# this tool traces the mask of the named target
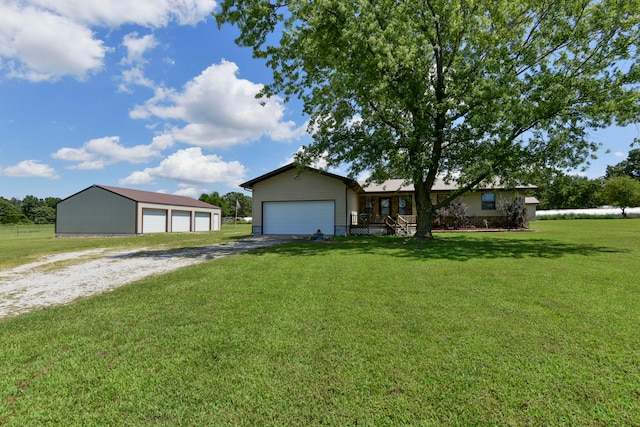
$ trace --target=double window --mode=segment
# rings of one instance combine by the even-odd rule
[[[483,193],[481,197],[482,197],[482,210],[495,210],[496,208],[496,197],[495,193]]]

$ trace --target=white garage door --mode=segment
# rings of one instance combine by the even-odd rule
[[[171,228],[172,232],[189,232],[191,229],[191,216],[190,212],[180,211],[172,211],[172,226]]]
[[[263,207],[263,234],[313,234],[319,229],[325,234],[334,234],[335,219],[335,205],[333,201],[302,201],[300,202],[264,202]]]
[[[195,215],[195,231],[210,231],[210,213],[198,212]]]
[[[167,217],[167,213],[165,210],[149,209],[143,209],[143,233],[147,233],[166,232]]]

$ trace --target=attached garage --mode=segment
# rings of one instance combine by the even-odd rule
[[[240,185],[244,188],[252,192],[253,211],[252,219],[253,235],[272,234],[312,235],[319,229],[326,235],[346,235],[353,215],[357,216],[358,202],[358,193],[363,190],[355,180],[309,167],[299,167],[292,163]]]
[[[187,197],[107,186],[93,185],[57,203],[56,236],[128,235],[151,233],[202,231],[220,230],[221,208]]]
[[[332,235],[335,227],[335,202],[331,200],[329,201],[303,201],[281,202],[264,202],[262,215],[263,217],[263,234],[312,234],[318,229]]]

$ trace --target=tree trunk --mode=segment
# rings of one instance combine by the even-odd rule
[[[417,218],[416,217],[417,225],[417,229],[415,237],[427,240],[433,240],[432,228],[433,214],[432,205],[430,195],[430,190],[424,182],[420,180],[416,180],[414,183],[416,210]]]

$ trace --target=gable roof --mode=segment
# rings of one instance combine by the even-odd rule
[[[291,163],[284,166],[241,184],[240,187],[247,189],[253,189],[254,185],[272,177],[300,167],[294,163]],[[303,170],[324,175],[328,177],[340,180],[346,185],[356,191],[361,191],[362,189],[360,185],[356,180],[327,172],[307,166],[303,166],[300,170]]]
[[[190,207],[198,207],[210,209],[218,207],[205,202],[188,197],[154,192],[122,188],[102,185],[93,185],[92,187],[100,188],[137,202],[157,204],[172,205]]]

